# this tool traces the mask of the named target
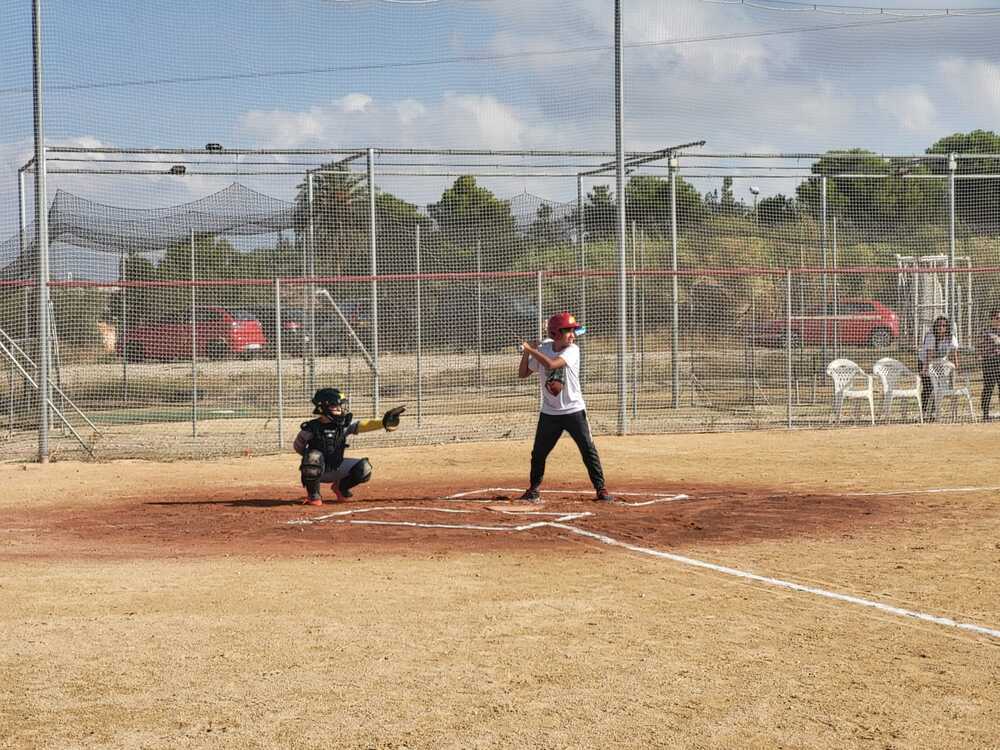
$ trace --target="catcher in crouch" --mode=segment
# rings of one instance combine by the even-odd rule
[[[529,487],[519,499],[529,502],[539,502],[540,498],[538,490],[543,478],[547,458],[564,431],[568,432],[577,445],[599,502],[611,502],[613,498],[606,488],[601,462],[592,437],[580,384],[580,351],[575,342],[577,336],[586,330],[569,312],[561,312],[551,316],[546,324],[550,338],[543,341],[524,342],[521,346],[522,354],[518,370],[519,378],[525,378],[536,372],[540,375],[542,402],[531,454]]]
[[[351,488],[370,480],[372,468],[367,458],[345,458],[348,436],[383,428],[389,432],[397,429],[406,406],[399,406],[387,411],[381,419],[354,420],[352,414],[347,411],[347,397],[336,388],[323,388],[316,391],[312,399],[318,417],[302,424],[292,448],[303,458],[300,464],[301,481],[307,492],[306,504],[319,506],[323,504],[320,489],[321,483],[331,483],[338,502],[352,496]]]

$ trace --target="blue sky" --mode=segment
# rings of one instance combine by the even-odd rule
[[[210,140],[234,147],[266,148],[383,146],[610,149],[613,144],[611,84],[612,0],[457,0],[412,4],[379,0],[229,0],[199,1],[43,0],[47,136],[50,143],[131,147],[199,147]],[[774,2],[772,10],[694,0],[625,0],[627,148],[637,150],[706,138],[709,151],[816,151],[857,146],[887,153],[920,152],[943,135],[978,128],[1000,130],[1000,16],[903,20],[867,15],[859,8],[817,14]],[[16,169],[31,153],[30,68],[30,0],[0,1],[0,239],[17,230]],[[186,201],[224,186],[226,179],[118,181],[62,176],[51,183],[110,204],[145,206]],[[565,201],[576,187],[568,182],[497,180],[489,185],[503,197],[525,190]],[[449,180],[402,180],[386,186],[415,203],[436,199]],[[288,198],[296,180],[271,179],[252,186]],[[885,2],[889,9],[927,8],[930,2]],[[1000,3],[966,0],[960,7],[998,8]],[[210,80],[140,84],[134,82],[176,78]],[[491,58],[457,63],[443,61],[468,56]],[[320,68],[325,72],[277,75]],[[433,65],[396,65],[439,60]]]

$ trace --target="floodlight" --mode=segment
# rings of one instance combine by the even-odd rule
[[[169,168],[169,174],[174,175],[184,175],[186,172],[186,165],[174,165]]]
[[[752,184],[749,188],[751,194],[755,196],[757,196],[760,192],[760,188]]]
[[[215,152],[222,151],[223,149],[221,144],[217,143],[208,143],[205,147],[206,151]]]

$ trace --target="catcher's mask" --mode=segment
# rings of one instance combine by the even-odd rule
[[[350,414],[348,414],[346,409],[348,398],[337,389],[333,388],[323,388],[316,391],[311,401],[315,406],[313,413],[319,415],[323,415],[335,422],[338,422],[350,419]],[[330,407],[341,406],[343,411],[339,414],[333,414]]]

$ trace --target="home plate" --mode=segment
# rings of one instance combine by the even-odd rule
[[[543,505],[541,502],[537,503],[529,503],[507,502],[508,503],[487,505],[484,507],[490,511],[514,513],[524,513],[536,510]]]

